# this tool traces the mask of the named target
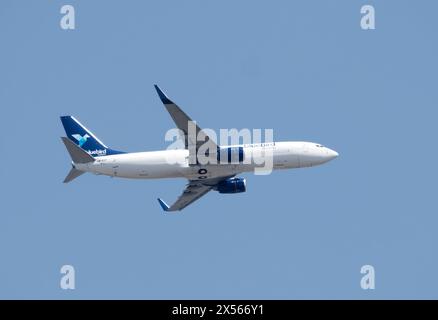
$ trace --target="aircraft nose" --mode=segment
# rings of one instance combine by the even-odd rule
[[[327,148],[327,155],[329,159],[330,160],[331,160],[338,157],[340,155],[337,152],[331,149]]]

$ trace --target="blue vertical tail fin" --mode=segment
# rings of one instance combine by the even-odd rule
[[[72,116],[61,116],[61,121],[64,127],[67,137],[76,144],[92,156],[95,157],[116,154],[125,153],[120,151],[114,150],[109,148],[101,141],[90,131],[85,127],[76,119]]]

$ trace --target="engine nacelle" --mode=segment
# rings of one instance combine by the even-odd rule
[[[218,147],[217,152],[217,160],[219,164],[242,163],[244,160],[244,152],[243,147]]]
[[[217,186],[216,189],[219,193],[229,193],[227,194],[246,192],[246,180],[243,178],[230,178],[220,182]]]

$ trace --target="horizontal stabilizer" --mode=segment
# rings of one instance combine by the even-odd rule
[[[67,183],[73,180],[81,175],[86,172],[78,170],[77,169],[73,167],[70,171],[66,177],[63,182],[66,183]]]
[[[94,162],[95,160],[91,155],[78,146],[68,138],[66,137],[61,137],[61,138],[67,149],[70,155],[73,162],[76,163],[85,163]]]

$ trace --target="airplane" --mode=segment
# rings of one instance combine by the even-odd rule
[[[113,177],[140,179],[185,178],[189,181],[182,193],[173,204],[169,205],[159,197],[158,202],[164,211],[169,212],[182,210],[212,190],[217,191],[222,194],[230,194],[246,192],[246,179],[236,176],[242,173],[253,171],[261,166],[259,161],[255,161],[255,155],[270,154],[272,159],[272,170],[310,167],[323,164],[337,157],[339,153],[320,144],[311,142],[295,141],[219,146],[176,104],[156,85],[154,85],[159,97],[182,135],[185,148],[168,150],[129,153],[109,148],[73,116],[60,116],[61,120],[67,136],[61,138],[71,158],[72,167],[63,183],[68,183],[86,172]],[[197,161],[198,153],[206,141],[212,146],[211,158],[217,158],[217,162],[202,163]],[[190,133],[190,124],[195,128],[197,140]],[[245,159],[254,156],[254,161],[245,161]]]

